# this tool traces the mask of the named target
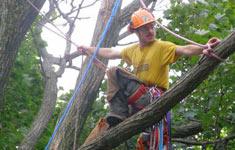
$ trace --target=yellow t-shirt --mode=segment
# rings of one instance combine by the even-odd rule
[[[122,57],[122,59],[130,65],[133,65],[134,68],[134,72],[138,79],[142,81],[149,86],[156,85],[163,88],[168,89],[169,87],[169,64],[174,63],[177,59],[178,57],[175,52],[176,48],[176,45],[170,42],[163,41],[159,40],[155,40],[155,41],[151,43],[143,48],[139,48],[139,44],[135,44],[123,49],[121,53]]]

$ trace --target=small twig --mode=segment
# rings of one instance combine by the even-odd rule
[[[99,1],[101,0],[96,0],[90,4],[87,5],[80,8],[85,8],[89,7],[93,5]]]

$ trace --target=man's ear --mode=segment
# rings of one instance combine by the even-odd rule
[[[131,24],[129,24],[128,27],[127,27],[129,32],[134,33],[135,31],[131,26]]]

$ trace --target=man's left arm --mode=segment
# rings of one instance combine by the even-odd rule
[[[220,40],[219,39],[214,37],[209,40],[205,46],[206,47],[201,47],[196,45],[192,45],[178,46],[176,48],[176,53],[178,56],[182,56],[182,55],[186,56],[190,56],[203,54],[208,55],[211,53],[212,49],[209,48],[213,48],[217,46],[220,42]],[[211,47],[208,47],[209,46]]]

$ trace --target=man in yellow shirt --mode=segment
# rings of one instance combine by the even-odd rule
[[[154,26],[155,26],[155,17],[147,10],[142,8],[133,13],[129,27],[129,30],[137,35],[139,42],[126,48],[121,51],[117,51],[110,48],[100,48],[98,54],[100,56],[110,59],[123,59],[128,64],[134,66],[133,75],[120,68],[116,67],[109,70],[107,74],[109,78],[108,85],[108,97],[107,97],[110,107],[110,114],[104,119],[100,120],[98,126],[102,126],[105,124],[106,129],[115,125],[134,113],[138,111],[151,102],[152,97],[159,97],[163,92],[169,88],[169,64],[173,63],[182,55],[188,56],[204,54],[208,54],[209,52],[198,46],[194,45],[179,46],[167,41],[163,41],[155,39],[156,33]],[[95,47],[80,46],[77,50],[87,51],[91,53],[95,51]],[[213,47],[219,43],[219,39],[213,38],[207,42]],[[92,134],[97,134],[95,130]],[[150,88],[154,86],[154,90]],[[91,138],[86,139],[90,140]]]

